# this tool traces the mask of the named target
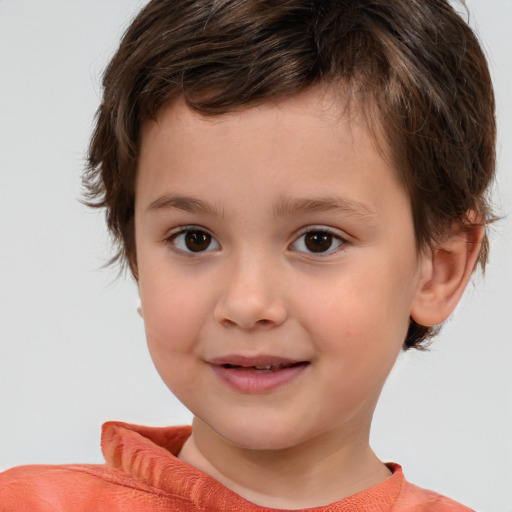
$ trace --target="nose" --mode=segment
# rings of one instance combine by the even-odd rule
[[[287,318],[287,308],[282,292],[282,284],[279,280],[278,273],[269,262],[257,257],[253,256],[246,258],[240,258],[229,267],[222,277],[221,292],[214,311],[214,318],[225,327],[238,327],[245,330],[262,329],[268,329],[281,325]]]

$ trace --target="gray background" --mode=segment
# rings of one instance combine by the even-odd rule
[[[109,419],[152,425],[189,423],[190,416],[159,380],[146,351],[142,322],[136,313],[137,297],[135,286],[129,279],[115,281],[115,270],[100,268],[111,253],[101,214],[91,212],[79,203],[81,171],[94,111],[98,104],[100,74],[133,13],[145,2],[134,0],[0,0],[0,469],[30,463],[100,462],[99,425]],[[512,512],[512,284],[512,120],[512,0],[468,0],[472,24],[477,28],[488,54],[496,87],[499,124],[499,173],[494,200],[499,214],[507,217],[492,228],[492,258],[485,279],[477,277],[430,353],[409,353],[402,355],[388,382],[376,414],[371,443],[381,458],[401,462],[410,481],[442,492],[482,512]]]

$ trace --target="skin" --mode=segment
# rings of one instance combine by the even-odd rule
[[[441,322],[454,307],[471,272],[467,250],[445,250],[427,256],[417,252],[409,199],[384,153],[378,149],[357,112],[347,113],[329,89],[317,87],[299,95],[213,118],[193,113],[180,99],[163,109],[158,118],[143,125],[136,189],[136,271],[148,344],[155,366],[168,388],[194,413],[193,430],[179,457],[209,474],[246,499],[262,506],[289,509],[322,506],[376,485],[389,477],[390,471],[374,454],[368,444],[372,416],[381,390],[401,348],[411,318]],[[268,392],[245,393],[228,386],[212,369],[212,360],[234,354],[250,357],[269,355],[308,363],[292,380]],[[311,253],[306,242],[306,231],[329,233],[326,251]],[[207,234],[205,249],[190,253],[184,233],[196,230]],[[455,264],[451,254],[463,254]],[[456,273],[458,281],[448,291]]]

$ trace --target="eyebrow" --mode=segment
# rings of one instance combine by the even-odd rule
[[[169,194],[166,194],[151,202],[146,209],[146,212],[154,212],[171,209],[177,209],[188,212],[193,213],[210,215],[220,217],[224,217],[223,212],[207,202],[192,197]]]
[[[346,198],[335,196],[318,198],[295,198],[281,197],[273,208],[273,214],[275,218],[305,213],[334,211],[357,217],[362,219],[373,220],[377,220],[377,215],[368,207],[362,203]],[[156,212],[169,209],[177,209],[191,213],[211,215],[218,217],[224,217],[224,212],[207,202],[202,200],[190,197],[170,194],[166,194],[151,202],[145,212]]]
[[[363,219],[372,220],[377,220],[377,214],[366,205],[357,201],[342,197],[334,196],[329,197],[315,198],[302,198],[294,199],[285,197],[281,197],[275,206],[273,212],[275,217],[304,213],[319,212],[330,212],[328,211],[338,212]]]

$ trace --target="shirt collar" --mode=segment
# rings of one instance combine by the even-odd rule
[[[274,510],[254,505],[232,491],[208,475],[184,462],[177,457],[184,443],[191,433],[191,426],[153,427],[140,426],[119,422],[108,422],[103,425],[102,434],[102,449],[107,465],[114,470],[119,471],[132,478],[135,484],[141,484],[162,492],[181,496],[184,500],[194,502],[200,510],[258,512]],[[330,505],[302,510],[314,512],[354,512],[363,510],[367,512],[389,512],[398,498],[404,481],[402,470],[398,464],[389,463],[388,466],[394,474],[376,486]]]

